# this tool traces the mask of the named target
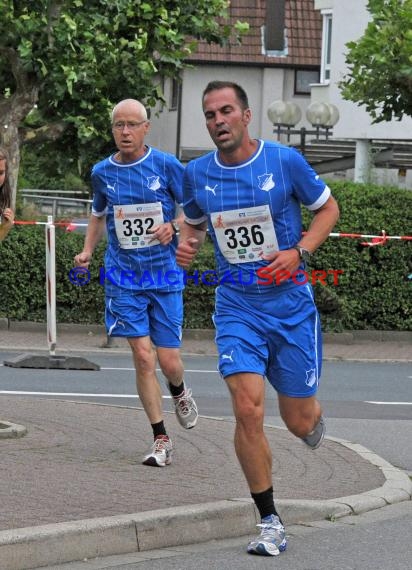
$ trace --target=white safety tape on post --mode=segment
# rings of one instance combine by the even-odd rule
[[[46,284],[47,306],[47,337],[50,355],[55,355],[56,343],[57,343],[56,324],[56,286],[55,263],[55,227],[53,221],[53,216],[48,216],[48,220],[45,227],[46,237]]]

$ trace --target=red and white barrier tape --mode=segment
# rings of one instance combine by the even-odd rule
[[[328,237],[348,238],[355,239],[367,239],[372,241],[361,242],[361,245],[368,246],[385,245],[389,239],[390,240],[412,241],[412,236],[403,235],[399,236],[391,236],[386,234],[385,230],[382,230],[380,235],[341,232],[337,233],[331,232]],[[54,222],[54,226],[66,227],[66,231],[73,231],[77,227],[87,227],[88,223],[66,222]],[[49,222],[27,221],[16,221],[15,219],[14,224],[19,225],[47,225]]]
[[[368,246],[385,245],[388,240],[395,240],[412,241],[412,236],[388,236],[383,229],[381,235],[360,234],[354,233],[330,233],[328,237],[338,237],[360,239],[371,239],[371,242],[362,242],[362,245]]]

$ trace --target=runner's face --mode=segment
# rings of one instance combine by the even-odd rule
[[[233,89],[228,87],[226,88],[214,90],[206,94],[203,100],[203,110],[206,120],[206,125],[213,141],[221,153],[231,153],[242,147],[249,139],[247,128],[251,117],[250,109],[243,109],[240,104]]]
[[[149,121],[144,119],[139,108],[134,103],[127,103],[119,105],[113,118],[112,127],[113,136],[117,147],[121,155],[129,160],[134,160],[144,154],[144,140],[149,128]]]

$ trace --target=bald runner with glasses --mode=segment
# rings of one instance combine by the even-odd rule
[[[144,143],[150,127],[146,110],[142,103],[133,99],[125,99],[117,104],[112,111],[112,131],[117,151],[94,166],[92,171],[93,203],[83,250],[75,258],[75,265],[88,268],[93,252],[107,229],[107,246],[105,254],[105,320],[108,336],[113,337],[126,337],[131,348],[135,365],[137,391],[152,428],[154,440],[149,451],[143,456],[143,465],[164,467],[172,462],[173,445],[165,427],[162,406],[162,392],[156,373],[156,359],[167,381],[178,421],[182,427],[189,429],[197,425],[198,411],[190,389],[186,387],[183,377],[184,371],[180,355],[183,315],[183,272],[176,264],[178,221],[174,219],[177,205],[182,202],[182,190],[183,166],[173,155],[162,152]]]

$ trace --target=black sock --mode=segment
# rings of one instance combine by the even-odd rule
[[[274,504],[273,493],[273,487],[271,487],[265,491],[258,493],[250,493],[253,499],[260,514],[261,518],[263,518],[272,514],[279,517],[280,522],[283,524],[277,512]]]
[[[172,385],[174,384],[169,383],[169,388],[170,392],[173,397],[177,397],[181,396],[184,391],[185,387],[184,385],[184,381],[183,380],[179,386]]]
[[[151,425],[153,432],[154,438],[155,440],[157,436],[162,435],[167,435],[164,424],[163,419],[162,421],[152,424]]]

